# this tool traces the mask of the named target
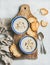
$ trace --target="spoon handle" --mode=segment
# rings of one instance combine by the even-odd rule
[[[43,53],[42,46],[41,44],[40,49],[40,53],[42,54]]]
[[[46,54],[46,50],[44,46],[43,42],[42,40],[43,51],[44,54]]]
[[[43,48],[42,44],[42,40],[40,40],[40,52],[42,55],[43,51],[43,49],[42,46]]]
[[[43,46],[43,51],[45,55],[46,53],[46,51],[44,45]]]

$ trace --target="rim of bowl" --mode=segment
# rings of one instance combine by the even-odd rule
[[[13,31],[17,34],[21,34],[25,33],[28,29],[30,25],[28,21],[25,17],[21,16],[16,16],[18,17],[13,18],[11,23],[11,27]],[[28,25],[27,29],[23,32],[21,32],[21,33],[16,31],[13,26],[13,22],[14,23],[16,19],[19,19],[17,18],[22,18],[26,20],[28,24]]]
[[[19,42],[19,46],[21,51],[26,54],[31,54],[35,51],[37,47],[37,43],[36,39],[32,37],[30,36],[24,36],[24,37],[23,36]],[[31,37],[33,39],[34,39],[36,46],[34,50],[30,52],[28,52],[24,51],[21,45],[23,43],[21,43],[23,39],[27,37]]]

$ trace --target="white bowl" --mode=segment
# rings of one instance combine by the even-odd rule
[[[19,46],[21,51],[26,54],[31,54],[36,50],[37,46],[37,41],[35,40],[36,39],[30,36],[24,36],[19,42]],[[34,46],[32,50],[30,51],[26,51],[23,44],[24,44],[23,40],[26,41],[28,39],[32,39],[33,41]],[[28,44],[29,44],[29,43],[28,42]]]
[[[27,31],[29,27],[29,23],[27,19],[26,18],[21,16],[18,16],[12,19],[11,27],[13,31],[17,34],[22,34],[26,32]],[[25,22],[27,26],[25,30],[21,32],[22,31],[18,32],[20,31],[16,31],[18,30],[14,28],[14,22],[18,22],[15,20],[21,19],[21,18],[26,21],[23,22]],[[22,29],[21,28],[21,30],[22,30]]]

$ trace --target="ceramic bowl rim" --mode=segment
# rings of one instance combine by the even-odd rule
[[[17,34],[21,34],[25,33],[28,29],[30,25],[28,21],[25,17],[21,16],[16,16],[18,17],[13,18],[11,23],[11,27],[13,31]],[[13,24],[14,23],[16,19],[18,19],[19,18],[23,18],[27,21],[28,25],[27,29],[23,32],[21,33],[18,32],[14,29]]]
[[[37,47],[37,43],[36,39],[32,37],[30,36],[25,36],[21,38],[19,42],[19,46],[21,51],[26,54],[31,54],[35,51]],[[36,46],[34,50],[30,52],[28,52],[24,51],[21,45],[22,40],[27,37],[31,37],[33,39],[34,39],[34,40],[36,44]]]

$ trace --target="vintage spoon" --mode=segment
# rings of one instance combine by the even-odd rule
[[[46,54],[46,52],[43,42],[44,36],[42,32],[38,33],[38,38],[41,42],[40,52]]]

